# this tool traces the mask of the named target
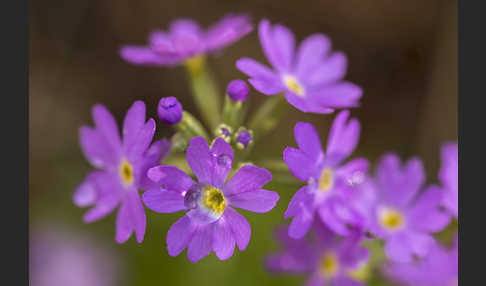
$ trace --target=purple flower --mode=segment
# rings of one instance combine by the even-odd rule
[[[281,228],[277,233],[277,239],[282,243],[285,248],[283,252],[269,256],[266,261],[266,265],[269,270],[273,272],[289,272],[303,274],[308,274],[310,277],[305,286],[312,286],[330,285],[337,286],[359,286],[364,284],[358,281],[353,278],[353,272],[357,271],[366,264],[369,257],[369,251],[360,245],[361,237],[361,233],[355,232],[346,237],[339,237],[332,233],[327,227],[316,221],[313,228],[315,236],[308,239],[303,239],[297,240],[289,237],[287,229]]]
[[[80,128],[80,144],[85,156],[97,170],[90,172],[74,193],[73,199],[75,204],[81,207],[96,205],[84,215],[84,222],[91,222],[104,217],[120,205],[116,221],[116,241],[120,243],[126,242],[134,230],[139,243],[143,240],[146,224],[144,209],[139,196],[139,189],[146,190],[157,186],[146,177],[146,171],[151,167],[157,165],[170,149],[170,143],[165,140],[156,141],[150,146],[155,130],[155,122],[152,118],[145,122],[145,104],[141,101],[136,101],[127,112],[123,124],[123,141],[122,141],[114,118],[103,105],[95,105],[93,109],[93,117],[95,124],[95,128],[84,126]]]
[[[444,192],[438,186],[430,186],[420,193],[424,180],[425,175],[421,161],[416,158],[410,159],[402,167],[399,156],[392,154],[385,154],[378,165],[375,181],[376,200],[373,208],[371,230],[376,236],[385,240],[385,252],[390,259],[399,262],[410,262],[414,254],[419,257],[426,256],[434,240],[430,234],[441,230],[449,223],[450,217],[445,212],[441,212],[439,208]]]
[[[458,250],[457,237],[451,250],[439,244],[433,244],[428,255],[420,260],[409,263],[389,263],[384,270],[386,276],[392,280],[402,285],[411,286],[449,286],[458,285]]]
[[[445,194],[443,204],[457,219],[458,215],[458,147],[457,143],[447,143],[442,146],[441,153],[441,158],[442,164],[441,168],[439,172],[439,177],[441,182],[443,186],[446,191],[446,196]]]
[[[125,46],[121,48],[120,54],[123,59],[134,64],[144,65],[167,66],[177,65],[188,59],[211,52],[216,52],[232,44],[250,32],[253,28],[248,16],[237,14],[235,15],[228,15],[205,31],[196,23],[192,20],[188,19],[179,19],[172,22],[168,31],[155,31],[150,34],[148,46]]]
[[[253,132],[243,129],[236,134],[236,144],[237,148],[242,149],[246,148],[251,143],[252,143],[253,138],[252,133]]]
[[[349,202],[357,191],[356,186],[363,181],[368,168],[368,161],[363,158],[354,159],[346,163],[342,163],[353,151],[358,143],[360,132],[360,124],[356,119],[352,119],[348,122],[349,111],[345,110],[339,113],[336,117],[331,128],[327,146],[326,154],[322,149],[318,133],[311,124],[301,122],[297,123],[294,129],[295,139],[299,148],[287,147],[284,152],[283,159],[294,176],[298,179],[307,183],[293,197],[284,215],[285,219],[293,217],[289,230],[289,235],[297,239],[304,236],[312,224],[316,212],[321,220],[331,229],[341,235],[347,235],[350,231],[347,226],[361,227],[364,221],[363,215]]]
[[[250,165],[243,166],[225,183],[232,166],[234,156],[231,146],[221,138],[216,138],[211,149],[202,137],[195,137],[191,141],[187,151],[187,161],[198,181],[196,182],[176,167],[163,165],[152,168],[148,171],[148,177],[159,185],[161,189],[153,189],[143,193],[143,201],[148,208],[159,213],[168,213],[180,211],[186,211],[185,215],[172,225],[167,235],[167,243],[168,253],[172,256],[177,256],[187,247],[189,260],[193,263],[206,256],[213,250],[220,261],[230,258],[234,252],[235,244],[242,250],[246,248],[249,242],[251,231],[250,227],[246,219],[235,211],[233,207],[244,209],[253,212],[262,213],[270,211],[275,205],[279,198],[276,192],[261,189],[272,177],[271,173],[265,169]]]
[[[231,100],[236,101],[245,101],[249,92],[249,88],[245,81],[241,80],[233,80],[228,84],[226,92],[231,99]]]
[[[172,125],[172,124],[176,124],[180,122],[182,118],[182,110],[183,112],[182,106],[178,100],[174,97],[165,97],[160,99],[158,106],[158,115],[159,119],[165,123]]]
[[[237,68],[250,77],[249,81],[255,89],[266,95],[272,95],[284,93],[287,101],[296,108],[304,112],[321,113],[331,113],[337,108],[343,108],[354,107],[358,105],[358,101],[362,94],[361,87],[341,79],[345,76],[347,65],[346,56],[340,52],[331,53],[331,42],[324,34],[314,34],[305,39],[295,52],[295,41],[293,33],[282,25],[277,24],[272,27],[268,19],[263,19],[259,25],[259,36],[263,50],[274,71],[250,58],[239,59],[236,63]]]

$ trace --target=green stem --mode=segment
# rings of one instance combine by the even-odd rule
[[[195,102],[201,114],[205,121],[209,126],[210,130],[214,130],[221,122],[220,107],[220,99],[219,94],[215,80],[210,71],[210,70],[203,57],[195,57],[185,61],[185,66],[190,78],[191,84],[191,90],[195,100]]]
[[[250,119],[248,125],[249,129],[253,130],[254,134],[254,141],[258,138],[264,135],[275,128],[282,117],[286,113],[287,109],[287,104],[283,95],[274,95],[265,101],[260,107],[253,115]]]

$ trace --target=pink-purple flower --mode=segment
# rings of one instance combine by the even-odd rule
[[[424,257],[435,242],[431,234],[441,230],[450,222],[450,216],[438,208],[442,202],[444,193],[438,186],[432,185],[423,190],[423,186],[425,178],[424,170],[421,161],[416,158],[409,159],[406,163],[402,165],[398,156],[391,153],[383,156],[378,165],[374,182],[376,195],[376,199],[371,215],[372,219],[371,230],[377,237],[385,240],[384,251],[390,259],[399,262],[411,262],[414,256]]]
[[[385,274],[389,279],[398,283],[404,286],[451,286],[458,285],[458,242],[457,236],[451,249],[437,243],[432,246],[428,254],[422,259],[408,263],[389,263],[384,270]]]
[[[345,110],[337,115],[331,127],[326,152],[323,151],[317,131],[310,123],[298,122],[294,129],[294,133],[298,148],[288,147],[284,150],[283,159],[294,176],[298,179],[306,183],[293,197],[284,215],[285,219],[293,217],[289,230],[289,235],[297,239],[303,237],[311,226],[317,213],[318,218],[334,231],[342,235],[347,235],[350,231],[349,226],[356,227],[362,227],[365,218],[358,208],[349,203],[357,191],[356,186],[363,182],[368,168],[368,161],[364,158],[358,158],[347,162],[343,162],[354,150],[358,142],[360,134],[360,125],[357,119],[350,119],[348,123],[349,111]]]
[[[103,105],[95,105],[92,112],[95,127],[84,126],[80,128],[80,142],[83,153],[96,170],[89,173],[74,193],[73,200],[76,205],[82,207],[94,205],[84,216],[84,222],[91,222],[104,217],[120,205],[116,220],[116,241],[120,243],[126,242],[134,231],[139,244],[143,239],[146,226],[146,219],[143,205],[140,199],[139,190],[147,190],[157,186],[145,176],[148,169],[158,164],[163,157],[167,154],[170,148],[170,141],[163,140],[157,141],[150,145],[155,131],[155,121],[150,118],[146,123],[145,118],[145,104],[141,101],[136,101],[127,112],[123,124],[123,140],[121,139],[115,119]]]
[[[305,39],[296,50],[294,35],[289,29],[279,24],[271,25],[269,20],[265,19],[259,23],[259,36],[263,51],[273,70],[250,58],[239,59],[236,64],[237,68],[250,77],[249,81],[255,89],[266,95],[274,95],[284,93],[286,100],[296,108],[304,112],[319,113],[331,113],[337,108],[346,108],[358,106],[358,101],[362,95],[361,88],[350,82],[343,80],[347,67],[347,58],[342,52],[331,52],[331,43],[328,37],[322,34],[314,34]]]
[[[457,218],[458,216],[458,147],[457,143],[447,143],[442,146],[441,153],[441,160],[442,164],[439,172],[439,176],[442,186],[446,193],[444,197],[443,205]]]
[[[206,30],[202,29],[197,23],[190,19],[179,19],[172,22],[168,31],[154,31],[150,34],[148,46],[123,46],[120,51],[121,58],[133,64],[160,66],[168,66],[177,65],[188,59],[205,54],[219,51],[235,42],[252,31],[253,27],[248,16],[239,14],[228,15]]]
[[[266,265],[271,272],[286,272],[310,275],[305,286],[320,286],[324,285],[343,286],[362,286],[366,285],[353,278],[353,272],[357,271],[367,263],[369,256],[369,251],[360,245],[362,232],[354,232],[346,237],[339,237],[321,223],[316,221],[313,227],[312,236],[297,240],[288,236],[288,231],[284,228],[279,229],[277,233],[277,239],[284,245],[284,250],[280,253],[267,256]]]
[[[235,244],[243,251],[250,241],[251,229],[246,219],[236,211],[234,207],[258,213],[268,212],[274,207],[279,198],[278,193],[262,189],[264,185],[270,181],[272,177],[271,173],[265,169],[252,165],[244,165],[227,182],[227,177],[232,167],[234,156],[231,146],[221,138],[217,138],[210,148],[203,137],[194,137],[186,151],[187,161],[198,182],[174,166],[161,165],[148,170],[148,177],[158,184],[160,188],[147,191],[143,195],[143,201],[148,208],[159,213],[169,213],[181,211],[186,211],[185,215],[173,224],[168,232],[166,240],[168,252],[171,256],[178,256],[186,247],[189,260],[194,263],[213,251],[221,261],[230,258],[234,252]]]

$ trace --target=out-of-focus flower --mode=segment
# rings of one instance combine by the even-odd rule
[[[458,147],[457,143],[447,143],[442,146],[441,153],[441,158],[442,164],[441,168],[439,172],[439,177],[442,184],[446,192],[443,204],[457,219],[458,215]]]
[[[361,88],[352,83],[341,80],[345,76],[347,65],[346,56],[340,52],[331,53],[331,42],[324,34],[314,34],[305,39],[295,52],[295,41],[293,33],[282,25],[277,24],[272,27],[268,19],[263,19],[259,25],[259,35],[264,54],[273,68],[273,70],[250,58],[239,59],[236,63],[237,68],[250,77],[249,81],[255,89],[266,95],[272,95],[284,93],[287,101],[296,108],[304,112],[319,113],[331,113],[337,108],[346,108],[358,106],[358,101],[362,94]]]
[[[245,81],[241,80],[234,80],[229,83],[227,87],[226,92],[231,99],[231,100],[236,101],[245,101],[247,97],[249,92],[249,88]]]
[[[159,187],[145,176],[148,169],[158,164],[163,157],[167,154],[170,148],[170,142],[166,140],[156,141],[150,146],[155,130],[155,121],[151,118],[145,123],[145,104],[141,101],[136,101],[127,112],[123,124],[123,141],[121,140],[117,125],[114,118],[104,106],[96,105],[93,109],[93,119],[95,123],[95,128],[84,126],[80,128],[80,143],[84,155],[97,170],[90,172],[74,193],[73,200],[76,205],[82,207],[96,205],[84,215],[84,222],[92,222],[103,217],[112,211],[120,204],[120,208],[117,215],[116,224],[116,241],[120,243],[126,242],[134,230],[138,242],[143,241],[146,225],[146,218],[139,194],[139,189],[146,190]]]
[[[439,244],[434,244],[431,248],[427,256],[420,260],[414,261],[410,263],[390,263],[385,267],[384,272],[389,279],[406,286],[451,286],[458,285],[458,246],[457,237],[451,250]]]
[[[437,232],[443,229],[450,222],[450,216],[444,212],[440,211],[439,207],[443,199],[444,192],[438,186],[430,186],[420,193],[425,177],[421,161],[416,158],[409,159],[402,167],[399,156],[392,154],[385,154],[379,162],[375,180],[376,200],[372,216],[371,230],[375,235],[385,240],[385,252],[390,259],[400,262],[410,262],[414,255],[421,257],[426,256],[430,248],[435,242],[430,233]]]
[[[297,240],[288,236],[288,230],[284,228],[279,229],[277,233],[277,239],[283,244],[284,249],[281,253],[268,256],[265,264],[271,272],[289,272],[293,273],[306,274],[310,276],[305,285],[310,286],[332,285],[335,286],[359,286],[364,284],[354,278],[354,273],[366,265],[369,257],[369,251],[360,245],[361,237],[361,232],[354,232],[350,235],[346,237],[339,237],[331,232],[328,228],[318,221],[316,221],[313,228],[315,236],[308,239],[303,239]]]
[[[283,159],[294,176],[298,179],[307,183],[293,197],[284,215],[285,218],[293,217],[289,230],[289,235],[294,238],[300,238],[304,236],[312,224],[316,211],[321,221],[334,231],[342,235],[347,235],[350,231],[348,226],[361,227],[364,221],[363,215],[348,201],[357,193],[356,185],[361,183],[368,169],[368,161],[364,158],[357,158],[346,163],[342,163],[353,151],[358,143],[360,132],[360,123],[355,119],[351,119],[348,123],[349,111],[345,110],[339,113],[332,124],[325,154],[322,148],[318,133],[311,124],[301,122],[297,123],[294,129],[295,139],[299,148],[287,147],[284,152]]]
[[[35,229],[30,233],[29,246],[29,285],[34,286],[63,286],[67,285],[74,286],[103,286],[118,285],[119,281],[119,260],[104,246],[94,242],[90,237],[81,236],[59,227],[54,227],[51,225],[43,225],[42,228]]]
[[[145,65],[166,66],[178,65],[187,60],[212,52],[216,52],[232,44],[252,31],[253,27],[248,16],[239,14],[226,16],[217,23],[209,28],[205,31],[196,23],[190,19],[179,19],[172,22],[168,31],[155,31],[150,34],[148,46],[123,46],[120,51],[120,54],[123,59],[133,64]]]
[[[249,242],[251,229],[246,219],[235,211],[233,207],[259,213],[269,212],[275,205],[279,198],[276,192],[265,190],[261,188],[272,179],[272,174],[265,169],[250,165],[242,166],[229,181],[225,184],[228,174],[232,167],[234,155],[231,146],[221,138],[216,138],[211,149],[203,137],[196,137],[191,140],[186,152],[188,164],[199,182],[193,181],[187,174],[175,167],[163,165],[151,168],[148,172],[149,178],[160,185],[160,189],[149,190],[143,194],[143,201],[148,208],[159,213],[168,213],[180,211],[186,211],[185,215],[171,226],[166,238],[168,251],[171,256],[176,256],[187,247],[189,260],[193,263],[206,256],[213,250],[220,261],[232,257],[236,243],[240,250],[244,250]]]
[[[172,125],[172,124],[176,124],[180,122],[182,118],[182,110],[183,112],[182,106],[178,100],[174,97],[165,97],[160,99],[158,106],[158,115],[159,119],[165,123]]]

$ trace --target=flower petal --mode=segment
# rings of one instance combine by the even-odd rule
[[[227,207],[224,213],[224,217],[226,221],[230,226],[233,233],[234,238],[239,249],[241,251],[245,250],[250,240],[251,232],[251,228],[249,224],[245,218],[233,209],[231,207]]]
[[[117,215],[116,226],[116,241],[119,243],[123,243],[127,241],[133,231],[135,231],[137,243],[141,243],[143,240],[146,227],[146,218],[143,206],[141,202],[140,197],[137,190],[133,189],[126,192],[125,197],[122,202],[119,210]]]
[[[331,46],[331,42],[328,37],[322,34],[315,34],[306,38],[300,45],[298,49],[296,61],[296,66],[295,70],[298,77],[300,78],[304,78],[309,75],[308,72],[314,69],[319,62],[325,57],[330,50]]]
[[[409,237],[405,234],[400,234],[393,236],[388,240],[387,240],[385,244],[384,250],[388,257],[392,260],[398,262],[406,263],[412,261],[412,249],[410,246],[410,242]]]
[[[260,213],[264,213],[269,211],[274,208],[276,204],[279,199],[278,193],[271,191],[261,189],[259,190],[238,193],[230,196],[228,196],[231,206],[238,208],[244,209],[248,211]]]
[[[197,178],[199,182],[210,184],[212,183],[213,163],[213,159],[211,154],[210,149],[206,141],[203,137],[195,137],[191,139],[191,140],[186,152],[187,161],[190,167],[194,174]]]
[[[143,195],[142,199],[145,205],[150,209],[156,212],[163,213],[170,213],[180,211],[185,209],[184,202],[184,197],[178,192],[173,191],[169,191],[162,189],[154,189],[146,191]]]
[[[320,161],[324,158],[324,154],[322,148],[319,136],[317,131],[312,124],[304,122],[298,122],[294,128],[294,136],[298,146],[301,151],[305,153],[308,157],[313,158],[317,158],[316,161]]]
[[[94,167],[106,169],[113,168],[119,163],[119,154],[114,150],[111,147],[104,137],[99,131],[87,126],[82,126],[79,130],[79,135],[81,148],[85,156]]]
[[[177,168],[173,166],[164,165],[160,165],[149,169],[147,175],[151,180],[155,182],[160,186],[167,190],[176,192],[181,193],[188,190],[195,182],[185,173]]]
[[[192,238],[190,242],[189,242],[187,255],[189,260],[194,263],[206,256],[211,252],[212,246],[213,224],[206,224],[198,227]]]
[[[285,88],[281,82],[280,80],[274,80],[260,79],[250,78],[248,81],[254,88],[260,92],[265,95],[275,95],[281,93],[285,90]]]
[[[314,198],[313,194],[309,193],[307,189],[309,187],[306,185],[301,188],[295,193],[290,202],[287,209],[284,214],[284,219],[287,219],[293,216],[295,216],[299,214],[302,210],[300,209],[303,208],[309,209],[312,207],[312,203],[314,199]]]
[[[276,25],[273,30],[270,23],[268,19],[263,19],[259,24],[258,32],[260,40],[264,53],[269,61],[277,70],[282,71],[287,71],[290,69],[291,59],[293,53],[294,45],[295,45],[292,33],[285,29],[281,25],[278,29]]]
[[[363,92],[360,87],[350,82],[343,81],[339,83],[327,86],[321,87],[316,90],[309,92],[309,98],[312,98],[314,102],[322,106],[325,106],[329,108],[346,108],[357,107],[359,104],[358,100],[361,98]]]
[[[285,97],[288,102],[289,103],[296,108],[301,111],[307,113],[328,114],[334,112],[334,109],[327,106],[318,102],[314,98],[307,95],[304,97],[297,95],[294,92],[288,91],[285,93]]]
[[[314,220],[314,210],[306,206],[301,206],[300,211],[295,215],[290,224],[289,228],[288,233],[290,237],[296,239],[300,239],[306,235],[312,224]]]
[[[171,147],[171,141],[164,139],[154,142],[145,153],[143,161],[140,167],[140,182],[139,184],[141,189],[146,190],[157,188],[160,186],[149,178],[148,179],[147,173],[149,169],[159,164],[161,160],[165,158],[170,151]]]
[[[339,113],[336,117],[333,123],[330,131],[329,136],[326,153],[328,156],[332,154],[340,157],[341,158],[346,158],[353,152],[356,147],[359,140],[360,132],[360,126],[359,121],[353,118],[348,123],[349,111],[345,110]]]
[[[145,121],[145,117],[146,109],[145,105],[143,101],[135,101],[129,109],[125,117],[123,124],[123,143],[125,150],[129,146],[133,144],[133,142],[137,140],[137,136],[139,131],[144,127]]]
[[[226,221],[225,217],[221,217],[218,221],[214,223],[213,238],[213,243],[212,247],[217,257],[221,260],[226,260],[232,256],[235,248],[235,241],[231,227]]]
[[[97,171],[94,171],[89,173],[83,181],[77,188],[73,196],[73,203],[79,207],[83,207],[91,205],[95,203],[98,196],[96,188],[96,177],[100,175],[101,172]]]
[[[222,188],[231,169],[234,157],[233,150],[230,144],[225,141],[225,140],[221,138],[217,138],[213,144],[211,151],[213,156],[214,171],[212,175],[212,184],[218,188]]]
[[[321,60],[315,65],[313,69],[308,72],[306,76],[302,78],[306,85],[312,86],[312,88],[324,87],[324,86],[340,80],[345,76],[347,68],[347,58],[343,53],[339,52],[335,52],[328,58],[323,61]]]
[[[132,64],[139,65],[151,65],[155,66],[164,65],[173,65],[177,63],[179,59],[178,57],[162,57],[156,53],[148,47],[142,46],[124,46],[120,49],[119,53],[122,59]]]
[[[125,153],[129,161],[134,162],[139,162],[142,160],[142,156],[146,151],[150,144],[153,138],[155,131],[155,122],[151,117],[145,125],[144,125],[142,129],[139,129],[134,140],[131,140],[130,145],[126,145]]]
[[[319,158],[311,158],[301,151],[301,150],[290,147],[286,147],[283,154],[283,160],[293,175],[298,179],[306,182],[312,177],[313,177],[316,172],[317,163],[315,160]]]
[[[281,60],[283,66],[286,70],[290,70],[292,66],[293,62],[294,55],[295,49],[295,39],[293,33],[286,27],[279,24],[275,24],[273,30],[273,35],[275,43],[275,46],[279,48],[279,56]]]
[[[230,196],[247,192],[251,192],[259,190],[272,179],[272,174],[268,170],[253,165],[247,164],[240,168],[232,177],[223,189],[225,196],[231,197]]]
[[[334,279],[333,285],[346,286],[366,286],[363,283],[352,279],[346,276],[342,275],[337,277]]]
[[[95,123],[97,129],[105,138],[107,143],[116,154],[120,154],[121,150],[121,142],[119,133],[117,125],[115,120],[111,113],[101,104],[98,104],[93,107],[92,112],[93,119]]]
[[[97,193],[97,198],[95,207],[91,209],[84,215],[83,220],[87,223],[92,222],[101,218],[113,211],[120,201],[123,195],[124,190],[119,181],[118,177],[106,172],[103,172],[96,176],[94,182]]]
[[[197,228],[197,227],[191,220],[187,215],[185,215],[174,223],[170,228],[167,234],[166,241],[167,245],[167,249],[170,256],[176,256],[180,254],[188,245],[192,238]]]
[[[425,232],[438,232],[448,225],[450,221],[450,216],[446,213],[439,210],[439,206],[444,198],[444,191],[437,186],[431,186],[423,192],[415,203],[409,214],[409,218],[411,225],[413,225],[414,229]]]
[[[271,81],[278,81],[279,79],[278,75],[272,70],[266,66],[250,58],[241,58],[236,61],[236,67],[242,72],[246,74],[250,77],[256,79]]]

